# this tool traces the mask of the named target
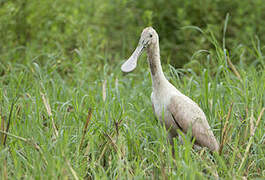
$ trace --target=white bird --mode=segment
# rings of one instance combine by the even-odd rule
[[[137,60],[145,48],[147,50],[148,60],[149,66],[151,71],[152,85],[152,90],[151,99],[154,112],[157,117],[161,123],[164,123],[169,132],[169,136],[171,143],[173,137],[178,137],[178,130],[182,131],[183,133],[187,133],[190,127],[192,133],[192,137],[195,138],[195,144],[196,144],[202,147],[208,147],[212,151],[219,151],[219,145],[207,121],[206,117],[204,113],[198,105],[188,97],[183,94],[174,87],[166,78],[163,72],[161,65],[160,58],[159,39],[158,35],[152,27],[148,27],[143,30],[137,47],[133,53],[127,61],[120,67],[123,72],[129,72],[135,69],[137,64]]]

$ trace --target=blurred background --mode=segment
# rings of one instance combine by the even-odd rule
[[[217,41],[221,43],[225,37],[226,50],[234,52],[231,56],[234,63],[238,62],[242,53],[242,47],[246,49],[256,43],[264,42],[265,38],[265,5],[264,0],[255,0],[251,1],[247,0],[195,0],[170,0],[166,1],[162,0],[151,1],[129,0],[47,0],[43,1],[31,0],[0,0],[0,46],[1,62],[15,61],[19,63],[23,63],[33,61],[34,57],[50,53],[57,54],[61,60],[68,60],[75,61],[75,56],[80,55],[81,51],[86,54],[88,62],[102,64],[112,62],[118,62],[128,57],[135,47],[137,43],[143,28],[147,26],[153,26],[159,34],[162,60],[167,62],[176,67],[189,66],[190,62],[192,67],[198,60],[202,65],[205,61],[205,57],[197,56],[191,60],[192,55],[200,50],[216,50],[207,37],[214,36]],[[252,63],[254,59],[251,54],[245,53],[245,63]],[[226,18],[228,23],[225,35],[223,31]],[[40,56],[37,61],[42,64],[46,62]]]

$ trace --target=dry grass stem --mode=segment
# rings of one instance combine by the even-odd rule
[[[117,94],[119,94],[119,79],[117,77],[115,80],[115,89]]]
[[[230,119],[233,106],[234,103],[232,102],[229,109],[228,114],[226,118],[226,119],[222,132],[221,141],[219,151],[220,156],[221,155],[225,142],[226,144],[226,138],[227,140],[228,133],[231,129],[231,126],[228,127],[229,119]]]
[[[107,142],[104,147],[98,159],[98,162],[101,162],[99,161],[103,158],[103,154],[104,155],[106,150],[109,143]]]
[[[233,64],[229,57],[230,56],[227,56],[228,62],[229,65],[232,70],[239,80],[240,79],[242,82],[242,79],[239,73],[236,68]]]
[[[44,158],[43,152],[39,145],[32,140],[34,139],[30,140],[32,139],[28,139],[18,136],[14,135],[4,131],[0,130],[0,133],[5,134],[7,136],[9,136],[22,141],[34,147],[40,154],[46,165],[48,165],[48,163],[45,157]]]
[[[105,132],[104,136],[105,134],[106,138],[107,136],[110,141],[116,152],[120,152],[118,151],[118,147],[111,137],[107,134]]]
[[[254,124],[255,119],[253,114],[253,110],[252,109],[250,120],[250,134],[253,134],[254,132],[254,127],[255,129]]]
[[[71,172],[75,180],[78,180],[79,179],[76,172],[75,171],[72,167],[69,161],[67,161],[69,160],[65,158],[65,162],[66,160],[67,165]]]
[[[79,148],[79,152],[80,151],[83,145],[83,141],[86,133],[87,131],[88,125],[91,119],[92,115],[92,110],[93,109],[89,108],[86,122],[83,130],[83,134],[81,140]]]
[[[4,131],[0,130],[0,133],[6,135],[7,135],[14,138],[18,139],[25,142],[28,142],[28,140],[22,137],[14,135]]]
[[[242,141],[238,141],[240,142],[245,141],[243,140],[247,139],[248,133],[248,128],[245,128],[244,131]],[[247,107],[245,109],[246,111],[246,115],[245,120],[248,120],[249,115],[249,111]],[[250,118],[251,118],[251,117],[250,116]]]
[[[41,94],[44,105],[46,109],[47,113],[49,117],[50,118],[51,118],[53,130],[54,130],[54,134],[56,138],[57,138],[59,134],[53,118],[52,115],[52,114],[51,110],[50,105],[44,94],[42,92],[39,94]]]
[[[110,142],[109,140],[108,143],[107,141],[99,157],[98,162],[101,162],[99,161],[103,158],[103,154],[104,156],[106,149],[107,151],[107,147]],[[121,120],[115,123],[115,127],[118,129],[121,124],[123,120],[122,118]],[[105,133],[103,134],[109,138],[108,136],[110,136]],[[113,136],[115,132],[114,132],[110,135]],[[116,130],[117,136],[118,134],[118,130]],[[111,137],[110,140],[112,140],[113,141]],[[121,152],[125,152],[123,151],[121,150]],[[124,156],[124,153],[123,154]]]
[[[104,80],[103,84],[102,85],[102,94],[103,102],[105,102],[106,98],[106,88],[107,80]]]
[[[0,130],[4,131],[5,128],[5,125],[4,125],[4,118],[2,118],[1,114],[0,114]],[[0,135],[0,142],[2,144],[4,142],[4,134],[2,134]],[[0,112],[1,113],[1,112]]]
[[[5,132],[7,132],[8,133],[10,125],[12,114],[15,102],[13,101],[11,105],[11,108],[9,114],[7,125]],[[3,140],[3,144],[5,147],[7,137],[6,133]]]
[[[250,135],[253,136],[254,136],[254,134],[262,118],[262,116],[265,110],[265,107],[263,107],[260,113],[257,121],[254,129],[252,134]]]
[[[246,159],[248,155],[249,150],[252,144],[255,132],[259,124],[263,114],[265,110],[265,107],[263,107],[260,113],[254,129],[250,137],[248,144],[246,148],[246,150],[244,154],[244,156],[238,169],[239,172],[245,163]]]
[[[5,160],[4,158],[3,165],[3,178],[4,180],[8,180],[7,166],[6,158]]]

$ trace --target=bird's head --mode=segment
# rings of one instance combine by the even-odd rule
[[[137,61],[139,57],[142,53],[145,48],[148,48],[157,43],[158,43],[158,35],[155,30],[151,27],[147,27],[142,31],[140,39],[137,47],[133,53],[127,61],[121,66],[121,70],[124,72],[129,72],[133,71],[136,67],[137,65]]]

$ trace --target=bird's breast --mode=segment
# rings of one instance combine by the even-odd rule
[[[170,112],[168,108],[167,107],[170,100],[171,94],[169,93],[160,94],[153,92],[152,91],[151,98],[152,103],[153,107],[153,110],[156,116],[159,120],[162,123],[160,124],[165,124],[167,130],[168,129],[176,130],[178,128],[174,122],[174,121]],[[174,135],[175,137],[176,131],[174,131],[172,135]]]

